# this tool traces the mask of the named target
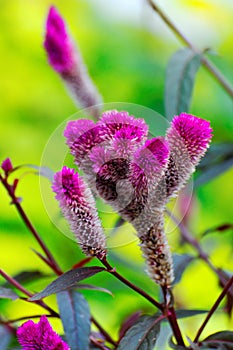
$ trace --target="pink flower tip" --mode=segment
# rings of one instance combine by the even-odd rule
[[[67,32],[65,23],[63,19],[57,10],[54,6],[50,7],[46,23],[46,32],[45,36],[44,47],[47,53],[49,62],[53,69],[59,73],[66,73],[70,71],[74,67],[75,63],[75,49],[73,45],[72,41]]]
[[[186,148],[192,161],[196,162],[195,161],[204,155],[205,152],[208,147],[212,137],[212,129],[210,126],[210,122],[206,120],[202,119],[190,114],[182,113],[179,115],[174,117],[171,124],[171,127],[168,132],[168,141],[170,136],[174,138],[180,137]]]
[[[18,328],[17,333],[17,337],[20,344],[23,348],[23,350],[39,349],[44,350],[69,350],[69,347],[59,336],[52,328],[47,319],[46,316],[41,316],[39,323],[35,323],[30,320],[26,322]]]
[[[135,152],[134,159],[135,164],[147,175],[153,176],[153,174],[158,175],[166,164],[167,164],[169,155],[169,147],[167,141],[162,137],[157,137],[150,140],[147,140],[141,148]]]
[[[71,202],[74,200],[79,200],[83,195],[85,188],[84,184],[79,176],[75,171],[76,170],[64,166],[60,172],[55,173],[52,188],[53,190],[56,194],[56,199],[62,202],[64,201],[66,203]]]
[[[13,170],[13,166],[11,161],[10,158],[7,158],[2,162],[1,167],[4,171],[6,175]]]

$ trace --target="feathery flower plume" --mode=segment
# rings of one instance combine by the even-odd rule
[[[80,53],[69,34],[63,19],[55,7],[53,5],[49,11],[46,23],[46,30],[44,46],[48,56],[48,60],[53,69],[60,75],[71,94],[80,106],[84,108],[92,107],[89,112],[95,117],[98,118],[99,114],[99,108],[94,105],[100,104],[102,100],[87,71],[87,69],[83,61]]]
[[[183,113],[174,117],[168,130],[166,135],[170,150],[170,157],[168,167],[166,174],[167,190],[167,194],[168,198],[175,194],[183,187],[194,171],[200,160],[204,155],[208,148],[212,137],[212,130],[210,126],[210,122],[189,114]]]
[[[26,322],[18,328],[17,333],[17,337],[20,344],[23,348],[23,350],[30,350],[34,349],[47,350],[70,350],[69,346],[64,342],[52,328],[47,319],[46,316],[41,316],[40,320],[37,324],[30,320]]]
[[[94,199],[90,190],[80,176],[72,169],[65,167],[61,171],[55,174],[52,189],[56,194],[56,198],[59,202],[62,211],[64,216],[67,220],[73,233],[74,233],[83,252],[88,256],[97,256],[102,259],[106,254],[106,246],[105,237],[96,209]]]

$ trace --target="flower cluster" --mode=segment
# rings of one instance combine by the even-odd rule
[[[98,117],[99,111],[97,105],[102,102],[101,96],[99,94],[88,73],[87,69],[84,63],[80,52],[68,32],[65,22],[55,7],[53,5],[49,11],[46,23],[46,29],[44,47],[47,53],[49,62],[51,66],[60,76],[71,94],[78,105],[84,108],[90,108],[90,112],[93,116]]]
[[[153,280],[161,285],[171,286],[173,279],[172,259],[164,230],[164,216],[165,206],[171,196],[175,195],[186,182],[194,171],[196,166],[207,149],[212,136],[209,122],[188,114],[183,113],[173,119],[165,137],[159,137],[148,139],[148,127],[143,119],[137,119],[124,111],[112,110],[104,113],[97,123],[90,120],[75,120],[68,123],[64,133],[75,163],[82,170],[91,191],[113,207],[121,216],[135,227],[140,241],[140,245],[147,263],[147,269],[150,276]],[[65,168],[60,173],[56,174],[53,188],[56,193],[64,214],[70,223],[71,228],[76,235],[84,252],[96,255],[105,252],[105,242],[91,194],[79,176],[69,169]]]
[[[18,328],[17,333],[18,340],[20,344],[23,348],[23,350],[34,350],[38,349],[43,350],[70,350],[69,346],[64,342],[52,328],[47,320],[46,316],[41,316],[40,320],[37,324],[30,320],[26,322]]]

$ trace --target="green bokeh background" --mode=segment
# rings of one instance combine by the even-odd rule
[[[77,108],[66,92],[59,77],[48,66],[43,47],[44,24],[47,12],[50,5],[50,1],[11,0],[0,2],[1,7],[0,16],[1,29],[0,44],[1,49],[0,64],[1,83],[0,88],[0,159],[11,158],[14,165],[25,164],[39,164],[47,142],[54,131],[64,120],[77,112]],[[108,15],[102,7],[104,0],[98,5],[98,1],[79,1],[71,0],[67,2],[54,0],[53,4],[57,7],[69,24],[72,35],[77,40],[92,77],[103,96],[105,102],[122,102],[139,104],[164,114],[163,95],[165,80],[165,68],[170,56],[182,45],[167,29],[155,14],[149,14],[150,10],[142,3],[140,19],[136,21]],[[211,48],[218,53],[211,58],[229,80],[233,82],[233,35],[232,28],[233,8],[230,1],[189,1],[175,0],[176,5],[171,0],[165,2],[164,7],[178,25],[200,48],[207,47],[210,38]],[[30,248],[40,249],[19,218],[15,208],[9,205],[9,200],[4,189],[0,187],[0,267],[13,276],[20,271],[38,269],[50,275],[49,269],[37,258]],[[23,169],[20,173],[21,180],[16,194],[23,197],[23,205],[29,216],[63,268],[67,270],[83,257],[75,243],[58,231],[51,221],[45,209],[41,196],[39,178]],[[189,224],[191,229],[197,236],[206,229],[227,222],[232,222],[233,169],[231,169],[197,190]],[[210,120],[214,131],[214,142],[233,141],[233,122],[232,101],[205,69],[201,68],[197,76],[191,109],[191,113]],[[103,274],[93,277],[90,282],[110,289],[114,294],[114,298],[102,293],[86,291],[84,293],[90,303],[92,312],[103,325],[116,336],[120,323],[127,315],[136,310],[152,311],[149,304],[110,277]],[[175,287],[175,296],[180,307],[197,308],[210,308],[220,291],[216,278],[204,263],[195,261],[187,270],[179,286]],[[144,268],[137,242],[133,239],[131,244],[110,250],[110,257],[119,270],[133,281],[153,294],[158,295],[159,291],[144,273]],[[232,247],[232,231],[220,234],[214,234],[203,240],[203,245],[215,265],[229,270],[233,268]],[[18,301],[14,302],[0,301],[0,310],[6,319],[41,312],[36,306]],[[233,328],[233,323],[224,314],[216,314],[206,329],[205,334],[216,330]],[[190,247],[180,245],[177,232],[173,230],[169,237],[173,251],[177,253],[194,252]],[[189,336],[193,335],[193,330],[198,328],[202,316],[180,322]],[[52,279],[52,278],[26,285],[33,291],[38,291]],[[103,216],[103,221],[107,228],[112,226],[116,216]],[[129,229],[128,225],[120,230],[118,239],[124,241]],[[201,38],[198,29],[205,22],[205,30]],[[133,0],[124,11],[133,11],[134,5]],[[151,120],[150,130],[156,130],[156,121]],[[47,299],[55,308],[55,299],[52,297]],[[110,5],[117,9],[117,1]],[[60,329],[58,322],[54,320],[54,325]]]

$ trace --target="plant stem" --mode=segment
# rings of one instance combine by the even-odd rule
[[[168,26],[176,35],[181,40],[197,54],[200,54],[201,61],[202,63],[205,67],[212,75],[225,90],[232,98],[233,96],[233,87],[232,85],[226,78],[212,63],[208,58],[204,56],[200,50],[196,48],[193,44],[179,29],[172,21],[162,10],[158,5],[151,0],[147,0],[152,8]]]
[[[132,283],[125,278],[116,271],[108,262],[106,258],[106,257],[102,259],[99,259],[103,265],[107,268],[107,272],[108,272],[113,275],[119,280],[130,288],[135,291],[142,296],[156,307],[163,312],[164,308],[163,305],[158,302],[153,298],[149,295],[143,290]]]
[[[112,338],[103,328],[92,315],[91,319],[92,323],[98,328],[100,332],[108,342],[116,346],[117,344]]]
[[[200,259],[202,259],[209,267],[218,277],[221,284],[221,285],[225,285],[226,283],[226,277],[222,270],[218,268],[215,267],[211,262],[208,255],[202,248],[200,244],[197,239],[194,238],[185,225],[181,222],[168,210],[166,210],[167,213],[171,219],[172,219],[179,229],[182,237],[184,241],[191,245],[197,252]]]
[[[2,270],[0,270],[0,275],[13,286],[24,294],[29,297],[32,297],[33,295],[32,293],[27,290],[13,278],[6,273]],[[51,316],[58,317],[59,317],[59,314],[52,309],[42,301],[38,300],[40,301],[35,301],[34,303],[40,306],[50,312]],[[26,301],[31,302],[26,299],[20,298]]]
[[[164,308],[164,314],[168,320],[170,324],[172,330],[177,342],[177,345],[184,346],[185,346],[181,332],[178,324],[176,315],[175,310],[173,306],[173,295],[171,290],[166,287],[168,286],[163,286],[162,289],[163,294],[164,298],[165,307]],[[169,298],[168,300],[168,296],[169,294]]]
[[[203,331],[205,327],[209,320],[216,310],[220,303],[226,295],[228,291],[233,283],[233,276],[232,276],[227,283],[219,296],[210,310],[207,315],[203,323],[199,329],[196,336],[194,340],[194,343],[198,342],[199,338]]]
[[[7,178],[5,178],[0,175],[0,179],[3,185],[7,191],[12,200],[12,205],[13,203],[16,207],[18,212],[26,226],[33,235],[41,247],[48,259],[50,263],[50,266],[57,275],[61,275],[63,273],[62,272],[56,261],[53,257],[51,253],[45,244],[29,219],[24,210],[19,202],[18,198],[16,197],[14,188],[7,182]]]

